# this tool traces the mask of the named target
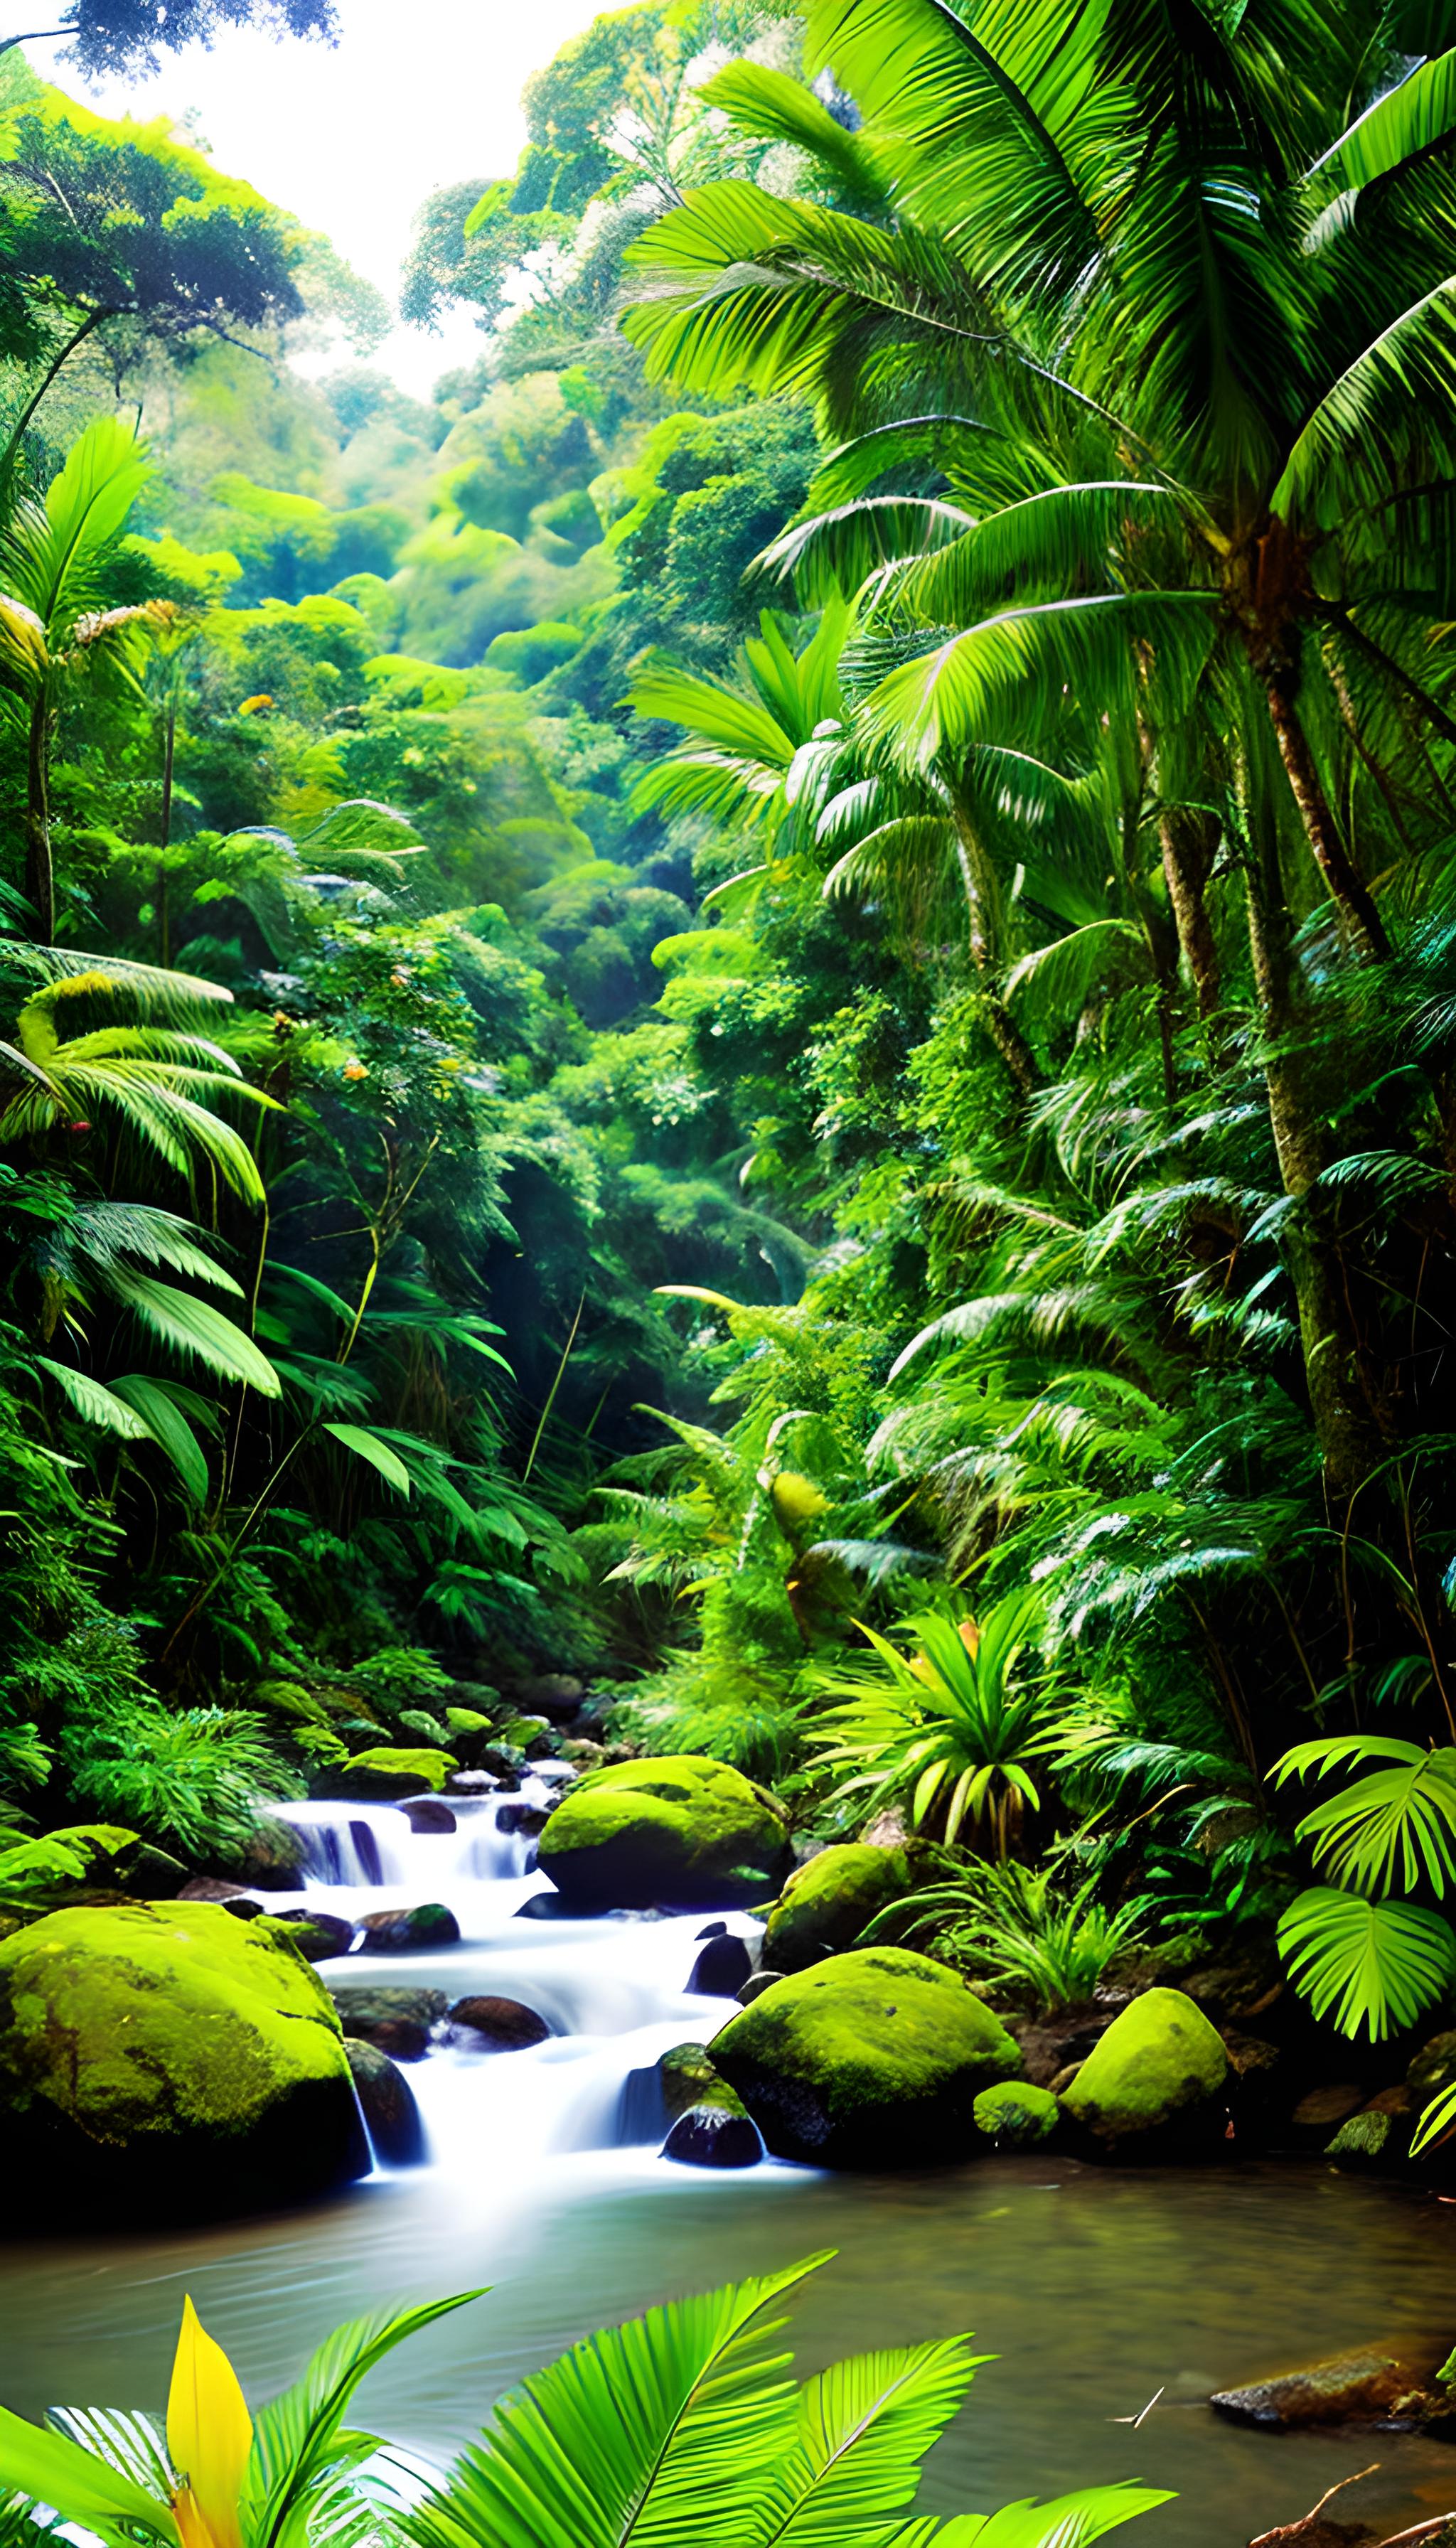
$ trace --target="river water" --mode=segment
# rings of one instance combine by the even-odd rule
[[[795,2341],[805,2371],[840,2354],[968,2328],[997,2360],[978,2373],[966,2410],[928,2463],[927,2508],[967,2511],[1120,2476],[1177,2489],[1179,2500],[1138,2526],[1149,2548],[1231,2548],[1308,2508],[1335,2481],[1378,2461],[1380,2470],[1331,2508],[1389,2531],[1456,2505],[1456,2450],[1403,2435],[1263,2435],[1225,2424],[1204,2404],[1209,2392],[1356,2343],[1399,2338],[1447,2349],[1456,2338],[1456,2206],[1312,2164],[1245,2164],[1215,2171],[1110,2171],[1052,2156],[993,2160],[923,2178],[844,2178],[769,2161],[748,2172],[700,2172],[622,2140],[625,2082],[673,2043],[709,2040],[732,2004],[685,1994],[703,1917],[576,1921],[519,1918],[519,1904],[546,1888],[524,1836],[500,1830],[494,1800],[463,1809],[454,1835],[415,1835],[395,1808],[334,1805],[291,1808],[311,1837],[310,1902],[354,1913],[399,1902],[449,1901],[464,1943],[439,1953],[354,1956],[319,1967],[324,1979],[414,1983],[524,1999],[557,2030],[548,2044],[507,2055],[438,2051],[409,2068],[430,2141],[427,2165],[375,2175],[337,2200],[300,2214],[161,2235],[27,2239],[23,2188],[11,2187],[0,2233],[0,2400],[29,2414],[52,2404],[161,2405],[184,2291],[258,2398],[285,2384],[334,2322],[369,2310],[489,2283],[490,2295],[393,2355],[364,2391],[363,2421],[435,2460],[473,2433],[498,2393],[595,2325],[660,2300],[832,2248],[840,2252],[795,2306]]]

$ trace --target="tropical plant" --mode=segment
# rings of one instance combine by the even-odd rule
[[[1335,2023],[1346,2036],[1366,2030],[1372,2043],[1408,2026],[1445,1991],[1456,1970],[1456,1931],[1443,1913],[1405,1898],[1422,1890],[1441,1902],[1456,1881],[1456,1747],[1427,1748],[1397,1738],[1364,1734],[1309,1741],[1296,1746],[1275,1765],[1275,1781],[1324,1775],[1356,1764],[1367,1774],[1319,1802],[1297,1825],[1296,1836],[1336,1882],[1306,1889],[1289,1905],[1280,1922],[1279,1941],[1298,1984],[1320,2017],[1333,2010]]]
[[[695,2539],[763,2543],[809,2534],[851,2548],[890,2534],[921,2543],[976,2540],[984,2548],[1078,2548],[1170,2499],[1162,2491],[1116,2483],[949,2521],[909,2514],[927,2450],[958,2411],[982,2358],[959,2336],[850,2359],[800,2385],[793,2382],[779,2306],[823,2257],[663,2308],[589,2337],[501,2401],[480,2441],[405,2507],[382,2504],[377,2481],[364,2496],[360,2465],[383,2445],[342,2422],[356,2387],[388,2350],[479,2293],[343,2326],[319,2348],[300,2382],[251,2417],[230,2363],[185,2303],[163,2437],[146,2415],[96,2410],[59,2412],[43,2428],[0,2409],[0,2471],[8,2488],[118,2547],[136,2530],[173,2548],[292,2548],[339,2536],[350,2506],[367,2504],[375,2527],[424,2548],[460,2548],[483,2537],[547,2548],[592,2540],[601,2547],[687,2530]]]
[[[973,1863],[964,1873],[945,1882],[917,1889],[873,1918],[863,1940],[868,1945],[888,1933],[908,1939],[934,1932],[938,1954],[1000,1985],[1031,1994],[1040,2009],[1050,2010],[1088,2002],[1111,1970],[1147,1941],[1150,1904],[1139,1897],[1112,1909],[1096,1899],[1100,1880],[1096,1874],[1069,1889],[1059,1868]]]
[[[1012,1593],[957,1621],[932,1611],[908,1619],[902,1632],[913,1648],[908,1657],[891,1639],[861,1623],[878,1665],[826,1667],[812,1676],[818,1697],[834,1701],[815,1720],[822,1747],[809,1765],[811,1776],[833,1775],[832,1802],[838,1808],[854,1797],[861,1808],[902,1804],[914,1828],[955,1843],[963,1832],[983,1834],[999,1862],[1017,1847],[1025,1814],[1040,1810],[1041,1797],[1028,1767],[1050,1700],[1046,1676],[1036,1665],[1041,1606],[1034,1594]]]
[[[223,1859],[253,1837],[270,1803],[300,1792],[300,1782],[282,1760],[260,1713],[215,1706],[171,1707],[129,1692],[110,1701],[72,1707],[58,1744],[71,1792],[180,1851],[186,1860]]]

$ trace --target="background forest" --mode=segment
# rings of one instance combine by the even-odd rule
[[[1372,2040],[1409,2029],[1456,1980],[1453,1419],[1447,1334],[1456,1209],[1450,37],[1441,6],[1110,7],[1051,37],[1047,11],[651,1],[597,21],[531,83],[520,165],[449,184],[421,210],[403,312],[479,311],[481,360],[414,405],[368,363],[389,314],[326,246],[163,127],[114,126],[0,56],[3,922],[1,1879],[21,1901],[135,1834],[201,1866],[236,1851],[261,1795],[330,1787],[370,1746],[442,1748],[506,1719],[543,1669],[588,1681],[609,1739],[715,1753],[781,1786],[821,1838],[892,1810],[919,1850],[888,1928],[1051,2002],[1088,1998],[1116,1959],[1278,1936],[1318,2014]]]

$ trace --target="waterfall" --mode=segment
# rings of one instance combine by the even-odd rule
[[[555,2155],[637,2146],[645,2152],[667,2130],[654,2068],[662,2053],[681,2042],[706,2043],[735,2011],[733,2001],[687,1993],[686,1985],[709,1913],[583,1918],[521,1916],[524,1904],[555,1892],[535,1866],[536,1835],[521,1826],[555,1798],[547,1776],[528,1775],[518,1795],[447,1798],[454,1829],[416,1831],[400,1805],[317,1800],[276,1808],[304,1842],[302,1904],[357,1921],[370,1911],[441,1902],[454,1913],[461,1933],[458,1945],[381,1953],[355,1949],[317,1967],[326,1986],[368,1984],[443,1992],[449,2005],[476,1995],[515,2000],[533,2010],[552,2031],[547,2041],[518,2051],[487,2052],[464,2031],[437,2024],[425,2057],[402,2064],[422,2116],[429,2165],[448,2182],[452,2200],[469,2199],[470,2187],[499,2186],[500,2167],[548,2165]],[[759,1924],[731,1913],[726,1925],[749,1940]]]

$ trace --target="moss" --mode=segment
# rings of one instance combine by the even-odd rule
[[[672,2120],[693,2109],[712,2107],[740,2115],[746,2112],[740,2098],[713,2066],[705,2047],[694,2043],[676,2046],[661,2056],[657,2066],[666,2111]]]
[[[492,1731],[493,1719],[471,1708],[451,1707],[445,1710],[445,1723],[450,1733],[455,1736],[487,1735]]]
[[[1079,2127],[1105,2147],[1135,2155],[1140,2143],[1151,2153],[1171,2141],[1211,2141],[1222,2137],[1229,2063],[1224,2043],[1206,2016],[1189,1997],[1173,1988],[1158,1987],[1141,1994],[1120,2013],[1083,2063],[1063,2096],[1065,2109]]]
[[[337,2020],[326,1990],[279,1923],[238,1921],[221,1906],[191,1903],[92,1907],[54,1913],[0,1945],[0,2146],[14,2162],[64,2184],[67,2201],[112,2194],[141,2210],[233,2210],[319,2190],[368,2168]]]
[[[1019,2048],[989,2009],[947,1967],[903,1949],[870,1949],[850,1952],[774,1984],[731,2021],[708,2047],[713,2065],[735,2087],[774,2154],[836,2167],[891,2167],[921,2165],[969,2156],[975,2148],[973,2102],[980,2090],[1020,2069]]]
[[[1326,2147],[1325,2155],[1337,2162],[1349,2166],[1374,2165],[1387,2156],[1394,2158],[1399,2155],[1399,2143],[1394,2141],[1396,2120],[1387,2112],[1367,2111],[1356,2114],[1341,2125]]]
[[[984,2090],[974,2099],[973,2118],[978,2131],[1003,2147],[1034,2147],[1051,2137],[1061,2120],[1058,2101],[1049,2090],[1020,2081],[1003,2081]]]
[[[346,1791],[363,1795],[394,1796],[420,1791],[439,1792],[457,1764],[449,1753],[439,1749],[423,1746],[410,1748],[374,1747],[355,1755],[348,1765]]]
[[[769,1915],[764,1942],[764,1963],[775,1971],[790,1973],[812,1966],[826,1956],[850,1949],[869,1920],[907,1889],[908,1877],[904,1853],[861,1844],[844,1844],[826,1848],[793,1872]]]
[[[499,1738],[501,1742],[524,1752],[543,1735],[549,1735],[551,1729],[550,1722],[545,1716],[521,1714],[508,1717],[500,1726]]]
[[[540,1865],[569,1901],[583,1908],[643,1907],[663,1903],[690,1908],[728,1907],[761,1899],[778,1887],[789,1856],[785,1817],[775,1800],[729,1766],[698,1756],[671,1756],[613,1764],[580,1777],[553,1813],[540,1842]]]

